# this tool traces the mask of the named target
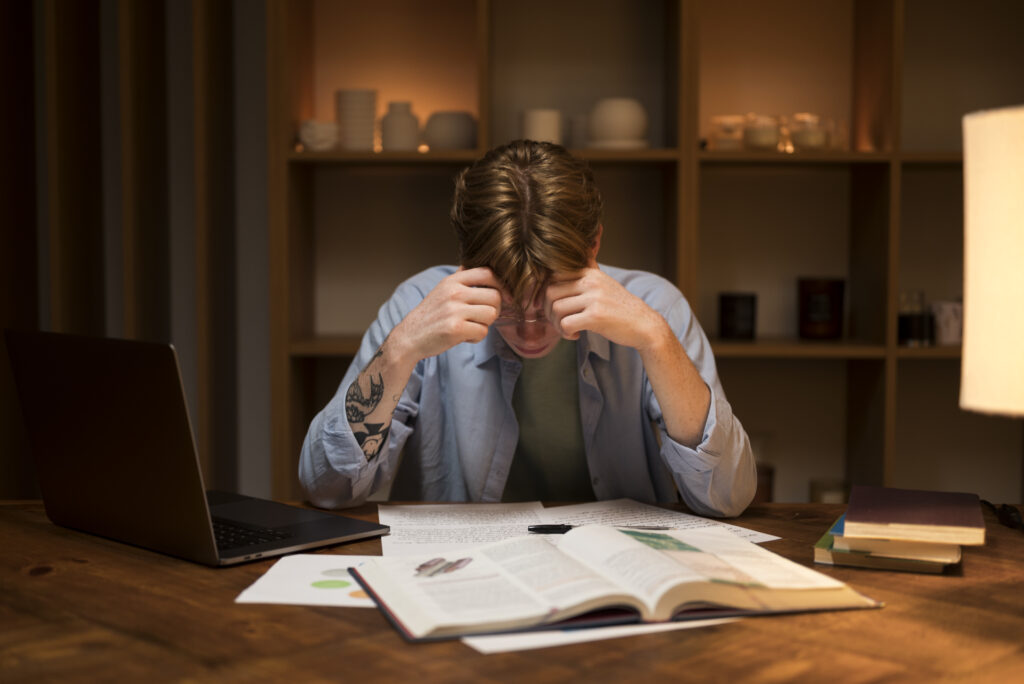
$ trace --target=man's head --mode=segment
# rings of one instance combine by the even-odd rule
[[[553,274],[574,272],[591,265],[599,244],[603,201],[588,165],[570,154],[564,147],[550,143],[518,140],[492,150],[457,175],[451,217],[459,242],[460,262],[464,268],[489,267],[504,288],[514,308],[526,308]]]

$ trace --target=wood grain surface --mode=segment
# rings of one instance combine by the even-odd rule
[[[407,644],[376,610],[233,603],[235,597],[271,566],[273,559],[223,570],[205,567],[51,525],[38,502],[9,502],[0,505],[0,681],[271,681],[564,682],[583,676],[589,681],[730,681],[755,682],[1024,681],[1024,534],[1002,526],[986,512],[988,535],[985,547],[965,549],[963,565],[950,574],[935,576],[812,565],[812,545],[842,511],[841,505],[769,504],[752,507],[734,523],[783,537],[765,547],[844,581],[886,605],[883,609],[751,618],[726,625],[484,657],[457,641]],[[325,553],[379,555],[379,539],[328,548]],[[362,519],[376,520],[376,505],[344,512]]]

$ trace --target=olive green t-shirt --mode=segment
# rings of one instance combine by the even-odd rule
[[[503,494],[503,501],[586,501],[595,499],[585,455],[580,415],[576,342],[562,339],[548,355],[537,359],[522,359],[522,369],[513,394],[512,404],[519,424],[519,439]]]

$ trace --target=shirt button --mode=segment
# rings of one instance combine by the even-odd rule
[[[599,484],[600,480],[600,478],[598,477],[594,477],[592,480],[592,484],[593,486],[597,486]]]

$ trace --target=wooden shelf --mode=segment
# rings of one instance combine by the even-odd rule
[[[848,340],[828,341],[820,341],[785,339],[754,340],[749,342],[711,339],[712,347],[716,358],[783,359],[885,359],[885,345],[857,342]]]
[[[469,163],[479,158],[486,150],[474,150],[414,151],[395,152],[397,151],[362,152],[335,150],[323,151],[292,151],[288,156],[288,161],[293,163],[310,164],[354,163],[361,164],[395,164]],[[606,162],[621,163],[676,162],[679,158],[679,150],[672,148],[652,148],[633,150],[607,150],[591,148],[579,148],[571,150],[575,155],[596,163]]]
[[[343,358],[352,357],[357,353],[361,340],[361,336],[326,336],[292,341],[289,347],[289,355],[294,358],[310,357]]]
[[[816,164],[887,163],[893,160],[893,154],[882,152],[818,151],[812,151],[788,153],[767,151],[763,152],[744,150],[731,151],[713,150],[703,150],[698,153],[698,158],[702,164],[793,164],[797,165]]]
[[[364,152],[333,150],[327,151],[293,151],[288,156],[288,162],[307,164],[326,164],[347,163],[370,164],[395,164],[468,163],[478,158],[483,152],[472,148],[472,150],[451,150],[422,152],[414,151],[398,151]]]
[[[591,148],[575,148],[570,150],[576,155],[594,163],[606,162],[625,163],[664,162],[675,162],[679,160],[679,150],[672,148],[653,148],[633,150],[610,150]]]
[[[903,152],[897,155],[897,160],[905,164],[940,165],[959,165],[963,163],[963,156],[961,152]]]
[[[911,347],[898,347],[897,352],[898,359],[960,359],[962,355],[962,348],[958,345],[954,346]]]

